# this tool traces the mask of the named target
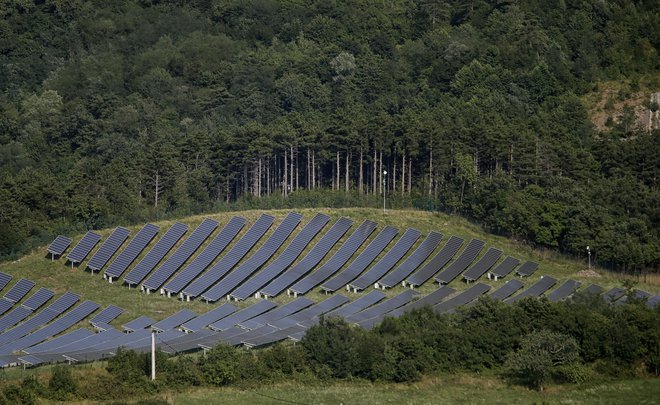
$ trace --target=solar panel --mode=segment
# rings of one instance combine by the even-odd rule
[[[8,313],[4,315],[0,318],[0,333],[16,325],[33,313],[33,311],[21,306],[19,306]]]
[[[82,262],[101,239],[101,236],[89,230],[83,237],[76,245],[67,256],[67,260],[73,264]]]
[[[402,282],[429,257],[439,244],[443,236],[435,231],[431,231],[426,238],[412,254],[392,272],[388,274],[375,284],[375,288],[391,288]]]
[[[27,348],[23,349],[24,352],[33,354],[43,352],[49,352],[57,349],[62,346],[87,338],[96,334],[88,329],[80,328],[52,339],[45,342],[34,345]]]
[[[143,282],[142,286],[144,290],[156,290],[162,286],[194,253],[218,226],[218,222],[214,220],[206,218],[181,245],[170,257]]]
[[[84,319],[99,308],[99,304],[91,301],[85,301],[72,310],[65,313],[59,318],[51,323],[42,327],[35,331],[27,335],[15,340],[8,344],[4,345],[0,349],[0,354],[9,354],[15,351],[23,349],[41,342],[64,331]]]
[[[632,298],[638,300],[647,300],[652,295],[647,292],[640,290],[636,289],[632,291],[630,295],[626,295],[624,296],[615,303],[617,305],[621,305],[627,302],[628,302],[629,298]]]
[[[647,300],[646,305],[647,307],[653,309],[657,307],[660,302],[660,295],[656,295],[651,297]]]
[[[349,218],[341,217],[333,226],[310,251],[301,261],[273,280],[259,291],[260,295],[265,298],[273,297],[279,294],[309,272],[320,263],[320,262],[348,230],[352,226],[352,222]]]
[[[44,363],[44,360],[36,356],[30,355],[24,355],[18,358],[24,364],[28,366],[35,366]]]
[[[349,287],[356,293],[366,288],[370,285],[375,283],[397,264],[412,247],[422,234],[417,229],[407,229],[403,236],[397,242],[380,260],[363,274],[349,284]]]
[[[463,278],[468,282],[474,281],[481,277],[485,273],[492,267],[502,254],[501,250],[493,248],[489,248],[489,250],[473,265],[464,273]]]
[[[145,256],[129,273],[124,279],[129,285],[139,284],[156,266],[174,246],[183,236],[187,232],[188,227],[180,222],[176,222]]]
[[[461,255],[444,270],[435,277],[435,280],[440,284],[446,284],[450,282],[466,269],[478,255],[486,243],[477,239],[472,239]]]
[[[487,274],[489,279],[497,280],[500,278],[504,277],[510,273],[520,262],[520,260],[510,256],[508,256],[494,269]]]
[[[370,265],[394,238],[398,233],[398,229],[390,226],[386,226],[365,249],[346,269],[330,280],[320,286],[327,293],[333,292],[345,286],[355,279],[369,265]]]
[[[603,294],[603,298],[604,298],[606,302],[611,303],[619,299],[625,295],[625,290],[621,288],[617,287],[615,287]]]
[[[129,332],[133,332],[137,330],[143,329],[149,327],[157,321],[145,316],[141,316],[123,325],[122,326],[125,331]]]
[[[407,278],[403,285],[413,287],[419,286],[426,282],[448,263],[461,247],[464,241],[463,239],[455,236],[452,236],[446,243],[436,256],[435,256],[425,265],[411,276]]]
[[[287,328],[275,331],[256,337],[249,339],[243,340],[241,343],[248,347],[258,347],[273,344],[279,341],[284,340],[288,338],[293,334],[297,333],[305,329],[299,325],[295,325]]]
[[[591,284],[583,290],[580,292],[583,294],[600,295],[604,290],[604,288],[600,286],[595,284]]]
[[[234,245],[230,251],[213,266],[210,270],[203,274],[196,280],[183,289],[181,295],[187,297],[187,299],[198,296],[227,274],[254,246],[271,226],[275,218],[269,215],[262,214],[241,239]]]
[[[434,310],[439,313],[452,312],[457,308],[465,305],[475,300],[490,290],[491,286],[478,282],[473,286],[456,296],[435,305]]]
[[[516,270],[516,274],[517,274],[522,277],[532,275],[537,269],[539,265],[539,264],[534,262],[528,261],[522,265]]]
[[[104,323],[106,324],[110,322],[120,316],[124,311],[123,309],[114,305],[109,305],[93,318],[90,320],[90,324],[95,325],[100,323]]]
[[[292,264],[309,244],[312,240],[325,226],[329,222],[330,217],[324,214],[319,213],[295,236],[291,242],[279,256],[262,270],[233,291],[230,295],[231,298],[238,300],[245,300],[254,294],[261,288],[278,276]]]
[[[207,329],[201,329],[196,331],[195,331],[170,340],[168,340],[166,345],[161,348],[162,351],[168,354],[175,354],[199,349],[199,344],[211,337],[216,335],[218,333]]]
[[[490,294],[490,297],[495,300],[502,301],[512,295],[525,285],[519,280],[513,279],[508,281],[501,287]]]
[[[180,293],[191,281],[205,270],[226,248],[241,230],[247,221],[243,218],[239,217],[233,217],[203,251],[188,265],[162,288],[168,295]]]
[[[269,325],[282,329],[290,327],[299,324],[299,323],[330,312],[351,301],[346,297],[338,294],[330,297],[303,310],[281,319],[269,323]]]
[[[372,291],[345,305],[332,311],[330,311],[323,315],[326,319],[332,317],[345,318],[363,310],[383,300],[386,296],[382,291],[373,290]],[[299,322],[299,324],[305,327],[310,327],[320,322],[321,317],[317,316],[307,320]]]
[[[529,296],[533,297],[537,297],[541,295],[548,290],[557,283],[557,280],[551,277],[547,276],[542,276],[537,282],[525,290],[518,294],[503,301],[508,304],[516,302],[521,299]]]
[[[65,356],[90,350],[93,347],[109,342],[114,342],[126,336],[126,334],[114,329],[103,331],[73,342],[69,343],[48,351],[47,353],[58,353],[59,356]],[[42,357],[45,352],[40,352],[38,356]],[[85,358],[84,354],[81,358]]]
[[[196,313],[188,309],[182,309],[176,313],[162,320],[151,325],[151,329],[158,331],[163,331],[175,328],[192,319],[197,317]]]
[[[295,296],[306,293],[326,280],[338,271],[355,253],[362,245],[376,228],[377,224],[373,221],[365,220],[351,235],[331,258],[316,271],[310,274],[288,289],[288,293]]]
[[[581,284],[580,281],[568,280],[558,287],[558,288],[547,295],[548,299],[553,302],[557,302],[562,300],[566,298],[577,290]]]
[[[346,316],[346,321],[352,323],[359,323],[366,320],[380,316],[396,309],[412,301],[418,295],[420,294],[412,290],[406,290],[401,293],[393,297],[371,307],[347,317]]]
[[[412,301],[391,311],[383,313],[375,317],[364,320],[358,324],[366,329],[370,329],[386,317],[390,317],[397,318],[410,311],[428,306],[431,307],[441,302],[442,300],[455,292],[455,290],[446,286],[442,286],[435,291],[420,298],[420,299]]]
[[[67,291],[59,298],[54,302],[44,309],[47,311],[52,311],[58,315],[64,312],[80,300],[80,296],[74,293]]]
[[[101,246],[99,249],[89,261],[87,267],[92,271],[100,271],[126,240],[129,236],[130,232],[128,229],[121,227],[117,227]]]
[[[229,294],[262,266],[266,261],[270,259],[298,225],[302,219],[302,215],[293,212],[288,214],[266,242],[248,259],[218,283],[202,294],[202,298],[209,302],[213,302]]]
[[[33,281],[26,279],[21,279],[5,294],[4,298],[14,302],[17,302],[24,298],[27,293],[36,285]]]
[[[238,309],[231,304],[227,303],[215,308],[193,319],[182,324],[180,328],[187,332],[194,332],[199,330],[230,315]]]
[[[58,235],[50,244],[47,249],[53,258],[56,256],[61,256],[66,250],[70,245],[72,241],[71,239],[67,237],[62,235]]]
[[[4,289],[12,279],[13,277],[10,275],[6,273],[0,272],[0,291]]]
[[[226,331],[222,333],[222,341],[230,345],[239,345],[243,342],[249,342],[255,339],[260,339],[265,335],[280,331],[281,330],[270,325],[266,325],[259,328],[252,330],[238,329],[236,330]],[[231,336],[227,336],[227,332],[231,332]],[[249,347],[254,347],[254,345],[249,345]]]
[[[36,311],[53,297],[55,293],[52,291],[45,288],[41,288],[30,297],[24,302],[23,302],[22,306],[32,311]]]
[[[220,320],[209,325],[209,328],[216,331],[220,331],[228,329],[236,325],[241,322],[245,321],[259,315],[278,306],[270,301],[263,300],[265,301],[260,301],[250,306],[235,312],[228,316]]]
[[[123,251],[119,253],[117,257],[112,261],[104,273],[104,278],[108,279],[111,283],[113,278],[119,278],[153,239],[160,230],[158,226],[152,224],[148,224],[143,227],[129,243]]]
[[[0,301],[0,315],[4,314],[5,313],[12,308],[15,304],[15,302],[8,300],[5,298],[1,298]]]
[[[238,323],[237,326],[246,329],[255,329],[270,323],[275,322],[281,319],[292,315],[314,304],[315,302],[303,297],[300,297],[295,300],[280,306],[251,319]]]

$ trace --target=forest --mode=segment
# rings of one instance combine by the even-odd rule
[[[608,121],[605,131],[594,128],[584,98],[609,82],[626,82],[627,92],[660,89],[660,2],[648,0],[446,0],[321,1],[309,0],[162,0],[71,1],[55,0],[0,0],[0,257],[13,259],[57,234],[215,210],[280,206],[361,205],[379,206],[384,195],[392,207],[440,210],[466,216],[489,230],[540,247],[584,257],[588,245],[598,265],[629,272],[656,271],[660,268],[660,131],[646,132],[635,125],[630,107]]]

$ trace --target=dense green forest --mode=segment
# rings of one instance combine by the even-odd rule
[[[124,1],[0,0],[0,256],[11,257],[47,240],[55,233],[149,220],[159,216],[188,214],[261,201],[282,204],[295,196],[311,205],[332,201],[377,204],[384,191],[395,206],[412,206],[460,213],[497,232],[540,246],[582,255],[589,244],[599,264],[625,270],[657,270],[660,264],[659,131],[639,132],[625,113],[601,133],[593,129],[582,95],[598,90],[599,82],[626,80],[634,92],[646,78],[650,89],[660,89],[660,4],[656,1],[500,0],[276,1],[272,0]]]

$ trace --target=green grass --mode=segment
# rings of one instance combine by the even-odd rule
[[[171,394],[161,397],[174,404],[207,404],[220,403],[243,404],[282,404],[286,403],[305,404],[392,404],[396,405],[411,404],[521,404],[544,403],[579,404],[657,404],[660,397],[660,380],[656,379],[629,380],[594,384],[553,386],[542,392],[538,392],[521,387],[511,386],[496,377],[466,375],[460,374],[428,378],[417,384],[384,384],[360,382],[338,382],[323,384],[317,382],[311,384],[291,383],[247,389],[228,388],[212,389],[198,389],[178,394]]]
[[[344,237],[344,241],[362,220],[369,219],[376,221],[380,227],[371,235],[371,241],[384,225],[391,225],[400,229],[399,237],[408,226],[422,231],[422,235],[411,251],[421,243],[429,231],[435,230],[444,234],[441,248],[451,234],[467,239],[476,238],[484,240],[488,247],[495,247],[503,250],[505,255],[511,255],[523,260],[533,260],[540,263],[540,268],[533,276],[525,280],[526,285],[533,283],[542,275],[550,275],[561,281],[570,278],[582,281],[585,285],[594,282],[606,287],[621,286],[624,276],[599,269],[600,278],[588,278],[575,274],[586,268],[586,260],[575,260],[551,251],[534,249],[511,239],[486,233],[478,226],[458,216],[420,211],[389,210],[385,213],[378,209],[355,208],[351,209],[302,209],[296,210],[304,215],[302,226],[317,212],[327,213],[333,218],[323,231],[329,229],[337,218],[343,215],[354,220],[355,224]],[[64,258],[51,262],[44,245],[19,260],[0,264],[0,270],[14,276],[14,281],[24,277],[36,281],[38,286],[54,289],[58,294],[68,290],[81,294],[83,299],[93,300],[103,305],[115,304],[125,309],[125,313],[112,324],[119,325],[140,315],[161,319],[183,308],[189,308],[201,314],[213,306],[199,300],[186,302],[156,294],[145,295],[135,288],[130,289],[118,282],[109,285],[100,275],[83,270],[86,260],[81,267],[72,268],[64,264]],[[218,220],[222,228],[233,215],[244,216],[249,222],[239,235],[243,235],[263,211],[245,211],[243,212],[210,214],[179,219],[190,227],[189,234],[206,216]],[[655,294],[660,293],[660,284],[656,278],[650,283],[638,283],[637,287]],[[288,212],[287,210],[268,211],[277,218],[276,223],[264,237],[268,237]],[[418,290],[427,293],[437,288],[437,284],[428,282]],[[458,278],[449,285],[458,290],[466,289],[466,285]],[[164,221],[156,223],[161,227],[160,237],[174,221]],[[513,276],[497,281],[481,280],[497,288]],[[315,291],[306,295],[317,301],[325,298],[325,294]],[[282,294],[273,300],[278,303],[289,302],[292,298]],[[400,286],[387,291],[388,295],[398,294],[404,289]],[[253,303],[256,299],[252,298],[237,305],[244,306]],[[100,231],[104,238],[111,234],[111,229]],[[359,295],[342,291],[352,299]],[[75,244],[83,235],[77,235],[73,237]],[[322,235],[318,235],[310,246],[320,239]],[[133,235],[140,227],[132,227]],[[288,240],[280,250],[288,246]],[[337,250],[337,245],[330,254]]]

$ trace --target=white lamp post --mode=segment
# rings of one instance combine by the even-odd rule
[[[590,271],[591,267],[591,259],[590,261],[591,253],[589,245],[588,247],[587,245],[586,249],[588,256],[588,268]]]
[[[383,171],[383,213],[385,213],[386,205],[386,179],[387,171]]]

